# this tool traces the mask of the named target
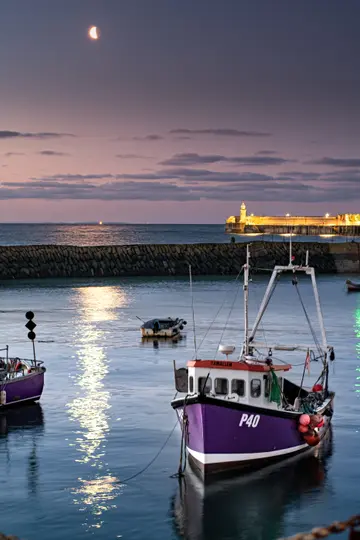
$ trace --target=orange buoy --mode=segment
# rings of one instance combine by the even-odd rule
[[[320,438],[317,432],[318,431],[312,430],[314,429],[309,429],[308,433],[304,434],[304,439],[310,447],[311,446],[315,446],[320,442]]]

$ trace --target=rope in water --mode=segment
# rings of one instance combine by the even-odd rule
[[[118,482],[120,484],[124,484],[134,479],[139,476],[147,470],[152,465],[162,452],[166,446],[170,439],[175,429],[178,424],[178,420],[177,419],[173,427],[162,445],[158,451],[155,455],[146,466],[145,466],[140,470],[127,478],[123,479]]]
[[[354,538],[355,540],[355,536],[352,536],[352,533],[359,534],[360,536],[360,530],[357,528],[360,527],[360,514],[351,517],[345,521],[335,521],[330,525],[326,527],[317,527],[306,533],[299,533],[293,536],[281,539],[279,540],[315,540],[328,537],[333,534],[338,534],[350,529],[350,535],[349,539]]]

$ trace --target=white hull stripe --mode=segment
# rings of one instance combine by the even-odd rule
[[[234,453],[224,454],[206,454],[187,448],[188,452],[196,459],[201,463],[205,465],[206,464],[225,463],[247,461],[251,460],[264,459],[279,456],[290,454],[299,451],[308,447],[306,443],[294,447],[266,452],[239,454]]]

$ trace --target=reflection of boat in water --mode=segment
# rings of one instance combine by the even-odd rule
[[[29,403],[17,408],[2,409],[0,413],[0,446],[5,453],[7,457],[6,461],[9,466],[13,462],[16,468],[18,464],[19,451],[23,461],[24,457],[24,450],[27,457],[25,461],[27,465],[26,472],[28,496],[36,494],[38,487],[38,481],[40,469],[40,465],[37,454],[37,446],[38,438],[42,436],[44,431],[44,418],[42,408],[39,403]],[[7,477],[13,475],[12,466],[1,469],[2,480],[6,486]],[[19,446],[19,436],[21,441]]]
[[[29,403],[20,408],[3,409],[0,413],[0,434],[5,435],[10,431],[31,428],[37,426],[43,426],[44,422],[44,418],[42,408],[39,403]]]
[[[332,453],[332,433],[331,428],[318,447],[312,451],[311,455],[294,457],[281,464],[275,465],[268,469],[226,481],[216,481],[205,486],[191,470],[187,469],[184,478],[180,479],[177,492],[172,501],[172,510],[175,528],[179,537],[189,540],[261,540],[270,540],[283,536],[282,523],[285,508],[299,500],[301,496],[315,489],[324,489],[326,474],[326,462]]]
[[[170,337],[166,339],[159,339],[152,337],[141,337],[141,344],[146,347],[151,347],[156,349],[160,347],[164,348],[165,347],[170,348],[180,343],[181,341],[186,340],[186,335],[178,334],[177,335]]]

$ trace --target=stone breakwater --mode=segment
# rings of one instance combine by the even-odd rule
[[[191,263],[193,275],[229,275],[238,273],[245,261],[246,243],[228,244],[146,245],[97,246],[38,245],[34,246],[0,246],[0,279],[104,277],[117,276],[188,276],[188,267]],[[306,250],[309,249],[309,262],[320,273],[360,273],[360,243],[293,243],[294,264],[304,263]],[[287,264],[289,256],[289,243],[256,242],[251,247],[251,266],[259,270],[272,268],[274,264]]]

